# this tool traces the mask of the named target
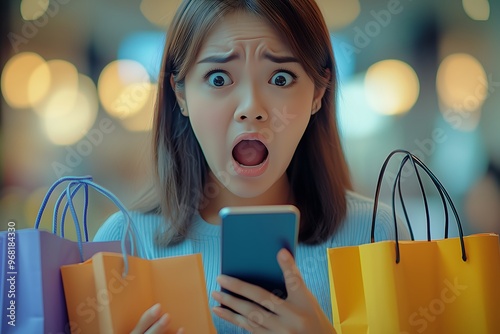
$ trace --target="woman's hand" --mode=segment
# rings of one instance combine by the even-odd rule
[[[278,262],[283,272],[288,295],[287,300],[282,300],[266,290],[259,287],[231,277],[222,275],[218,277],[218,282],[223,288],[245,297],[253,301],[257,304],[243,300],[225,293],[216,291],[212,293],[214,299],[239,313],[239,315],[225,308],[217,307],[213,309],[216,315],[252,333],[303,333],[328,334],[335,333],[333,326],[320,307],[317,301],[305,284],[292,256],[285,248],[278,252]]]
[[[168,314],[162,314],[160,304],[156,304],[146,311],[144,313],[141,317],[138,323],[134,329],[130,334],[140,334],[144,333],[147,334],[166,333],[170,322],[170,318]],[[181,327],[177,332],[177,334],[183,334],[184,331]]]

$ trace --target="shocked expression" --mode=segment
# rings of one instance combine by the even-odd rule
[[[185,79],[185,91],[176,93],[184,115],[188,117],[212,173],[221,185],[239,197],[255,197],[261,195],[277,182],[286,179],[285,173],[312,114],[319,109],[324,90],[316,89],[314,83],[280,35],[262,19],[248,13],[233,13],[223,18],[207,36],[197,56],[193,67],[189,70]]]

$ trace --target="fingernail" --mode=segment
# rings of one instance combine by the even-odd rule
[[[281,249],[283,250],[280,250],[279,254],[279,258],[283,261],[289,261],[291,257],[289,252],[287,250]]]
[[[227,284],[228,282],[228,277],[225,275],[219,275],[216,280],[217,280],[217,281],[220,285]]]
[[[223,311],[221,307],[213,307],[212,309],[215,314],[220,315],[224,312]]]
[[[222,297],[221,293],[217,291],[213,291],[212,293],[212,297],[217,300],[220,300]]]
[[[159,321],[160,322],[160,326],[163,326],[161,327],[168,325],[168,321],[170,320],[170,315],[168,313],[164,313],[166,314],[162,315]]]
[[[161,305],[158,303],[154,305],[150,308],[151,315],[152,314],[153,315],[158,315],[161,309]]]

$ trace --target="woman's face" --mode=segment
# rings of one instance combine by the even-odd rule
[[[194,64],[185,78],[185,91],[177,93],[178,104],[184,109],[183,114],[188,117],[212,173],[220,183],[232,193],[240,197],[256,197],[263,194],[278,181],[286,180],[285,172],[313,113],[319,109],[324,89],[316,90],[312,80],[276,31],[261,19],[246,13],[234,13],[221,20],[207,36]]]

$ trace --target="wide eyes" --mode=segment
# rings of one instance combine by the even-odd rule
[[[216,88],[219,88],[224,86],[231,85],[233,82],[227,73],[221,70],[212,70],[205,76],[208,82],[208,84]],[[285,87],[293,83],[296,78],[298,77],[293,74],[287,71],[280,71],[275,73],[269,81],[270,84],[282,87]]]
[[[291,74],[287,72],[281,71],[273,75],[273,76],[270,81],[271,84],[284,87],[285,86],[287,86],[291,84],[295,78],[292,74]]]
[[[219,72],[214,72],[208,75],[208,83],[213,86],[216,87],[221,87],[223,86],[232,84],[232,81],[228,75],[222,72],[218,71]]]

